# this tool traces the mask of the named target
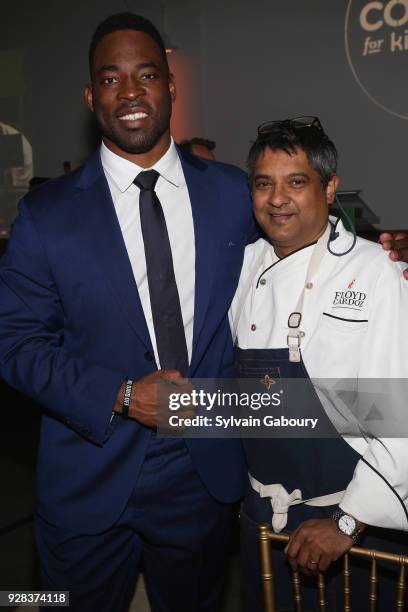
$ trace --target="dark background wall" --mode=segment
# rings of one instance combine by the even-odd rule
[[[366,202],[381,218],[382,227],[407,227],[406,146],[408,123],[401,115],[408,112],[407,50],[398,48],[390,52],[390,35],[403,36],[408,26],[408,3],[394,1],[388,15],[395,27],[385,23],[376,31],[363,31],[358,16],[370,0],[239,0],[152,0],[148,1],[80,0],[22,0],[1,3],[0,36],[0,121],[10,122],[21,128],[33,146],[36,175],[55,176],[62,172],[62,162],[70,159],[74,167],[86,158],[95,142],[92,123],[83,103],[83,86],[87,79],[87,48],[94,26],[108,14],[122,10],[132,10],[151,18],[179,49],[169,59],[178,84],[179,94],[175,107],[173,130],[176,139],[196,135],[216,139],[218,159],[244,166],[246,153],[259,123],[269,119],[316,113],[338,147],[341,159],[340,168],[343,189],[361,188]],[[363,55],[365,38],[383,39],[381,53]],[[347,10],[349,14],[349,48],[361,85],[356,80],[347,57],[345,41],[345,26]],[[384,20],[382,12],[372,12],[367,15],[371,25]],[[363,91],[362,86],[377,99],[377,104]],[[382,0],[386,10],[390,0]]]

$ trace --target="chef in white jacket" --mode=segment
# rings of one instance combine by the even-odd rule
[[[316,117],[302,117],[261,125],[248,161],[255,216],[266,237],[247,247],[238,289],[231,308],[231,323],[237,346],[238,377],[262,377],[303,378],[307,387],[299,409],[315,410],[324,419],[328,413],[323,394],[316,395],[314,381],[328,379],[362,380],[368,378],[395,379],[398,391],[407,387],[399,382],[408,377],[408,340],[405,321],[408,311],[408,287],[401,274],[401,268],[393,263],[379,245],[357,238],[338,221],[329,217],[329,209],[334,200],[339,181],[336,171],[338,153]],[[244,576],[246,583],[246,610],[262,610],[259,573],[256,523],[270,520],[276,532],[285,528],[293,532],[286,551],[290,565],[310,573],[320,570],[334,576],[328,598],[336,606],[335,567],[330,566],[363,536],[366,545],[403,550],[403,531],[408,530],[408,439],[395,437],[399,431],[385,426],[383,437],[371,435],[368,430],[360,437],[346,435],[322,439],[248,439],[244,441],[249,466],[250,480],[242,514],[242,537]],[[280,604],[284,610],[289,594],[284,592]],[[305,605],[312,605],[310,592],[306,597]],[[381,595],[383,605],[388,596],[385,589]],[[364,589],[353,595],[355,603]]]

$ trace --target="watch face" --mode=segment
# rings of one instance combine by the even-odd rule
[[[351,516],[347,515],[342,515],[338,520],[338,527],[341,532],[347,535],[352,535],[356,528],[356,523],[355,519]]]

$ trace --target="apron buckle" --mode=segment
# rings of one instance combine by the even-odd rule
[[[304,334],[298,330],[297,332],[287,335],[287,343],[289,350],[289,362],[300,362],[300,350],[301,338]]]

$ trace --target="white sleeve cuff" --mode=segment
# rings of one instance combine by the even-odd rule
[[[341,509],[350,514],[360,521],[369,525],[406,531],[408,531],[408,522],[406,513],[402,504],[398,497],[384,480],[372,469],[365,462],[361,461],[357,465],[352,480],[347,488],[340,504]]]

